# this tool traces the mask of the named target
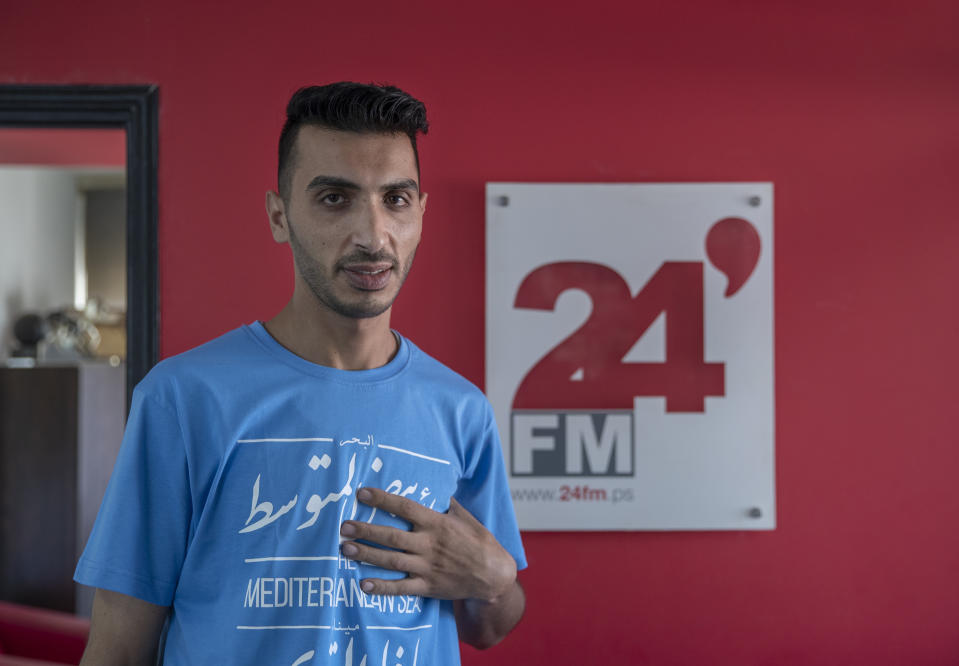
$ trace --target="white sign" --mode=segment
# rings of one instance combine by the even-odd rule
[[[499,425],[519,525],[526,530],[699,529],[774,529],[773,190],[770,183],[694,184],[487,184],[487,284],[486,389]]]

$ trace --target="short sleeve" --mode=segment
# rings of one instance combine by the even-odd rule
[[[86,547],[79,561],[74,578],[78,583],[119,592],[162,606],[171,606],[185,556],[191,520],[191,499],[186,451],[176,411],[171,407],[141,388],[136,389],[122,445],[103,501]]]
[[[526,568],[527,564],[508,484],[498,431],[491,410],[487,406],[484,430],[477,441],[473,442],[464,476],[460,481],[455,498],[483,524],[513,557],[519,570]]]

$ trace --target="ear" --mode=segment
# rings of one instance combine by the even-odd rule
[[[420,204],[422,213],[426,212],[428,193],[422,192],[419,195]]]
[[[285,209],[285,204],[281,196],[275,191],[271,190],[266,193],[266,209],[268,216],[271,230],[274,240],[278,243],[285,243],[289,241],[289,233],[288,222]]]

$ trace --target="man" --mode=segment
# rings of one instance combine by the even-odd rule
[[[390,308],[409,270],[419,241],[427,197],[420,189],[416,136],[428,130],[423,104],[396,88],[342,83],[299,90],[290,101],[279,147],[278,192],[268,192],[266,205],[274,240],[291,245],[296,281],[291,301],[271,321],[244,326],[198,348],[161,362],[136,389],[124,442],[98,520],[77,569],[76,581],[97,587],[91,636],[82,664],[153,664],[164,623],[163,658],[169,664],[315,664],[441,666],[460,663],[457,637],[480,648],[494,645],[516,625],[526,605],[515,571],[525,566],[491,409],[479,390],[389,329]]]

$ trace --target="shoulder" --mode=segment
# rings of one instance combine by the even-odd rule
[[[485,401],[485,396],[477,386],[454,370],[425,352],[408,339],[405,339],[411,350],[411,365],[413,370],[418,378],[435,383],[444,389],[468,397]]]
[[[484,393],[472,382],[440,361],[434,358],[406,339],[411,351],[411,382],[413,390],[428,392],[428,396],[431,401],[454,408],[463,416],[469,415],[484,422],[492,420],[492,409]]]
[[[241,360],[244,364],[255,363],[260,349],[248,326],[242,326],[189,350],[162,360],[154,366],[134,390],[144,396],[150,396],[162,402],[175,402],[182,392],[198,384],[218,383],[231,380],[230,375]]]

